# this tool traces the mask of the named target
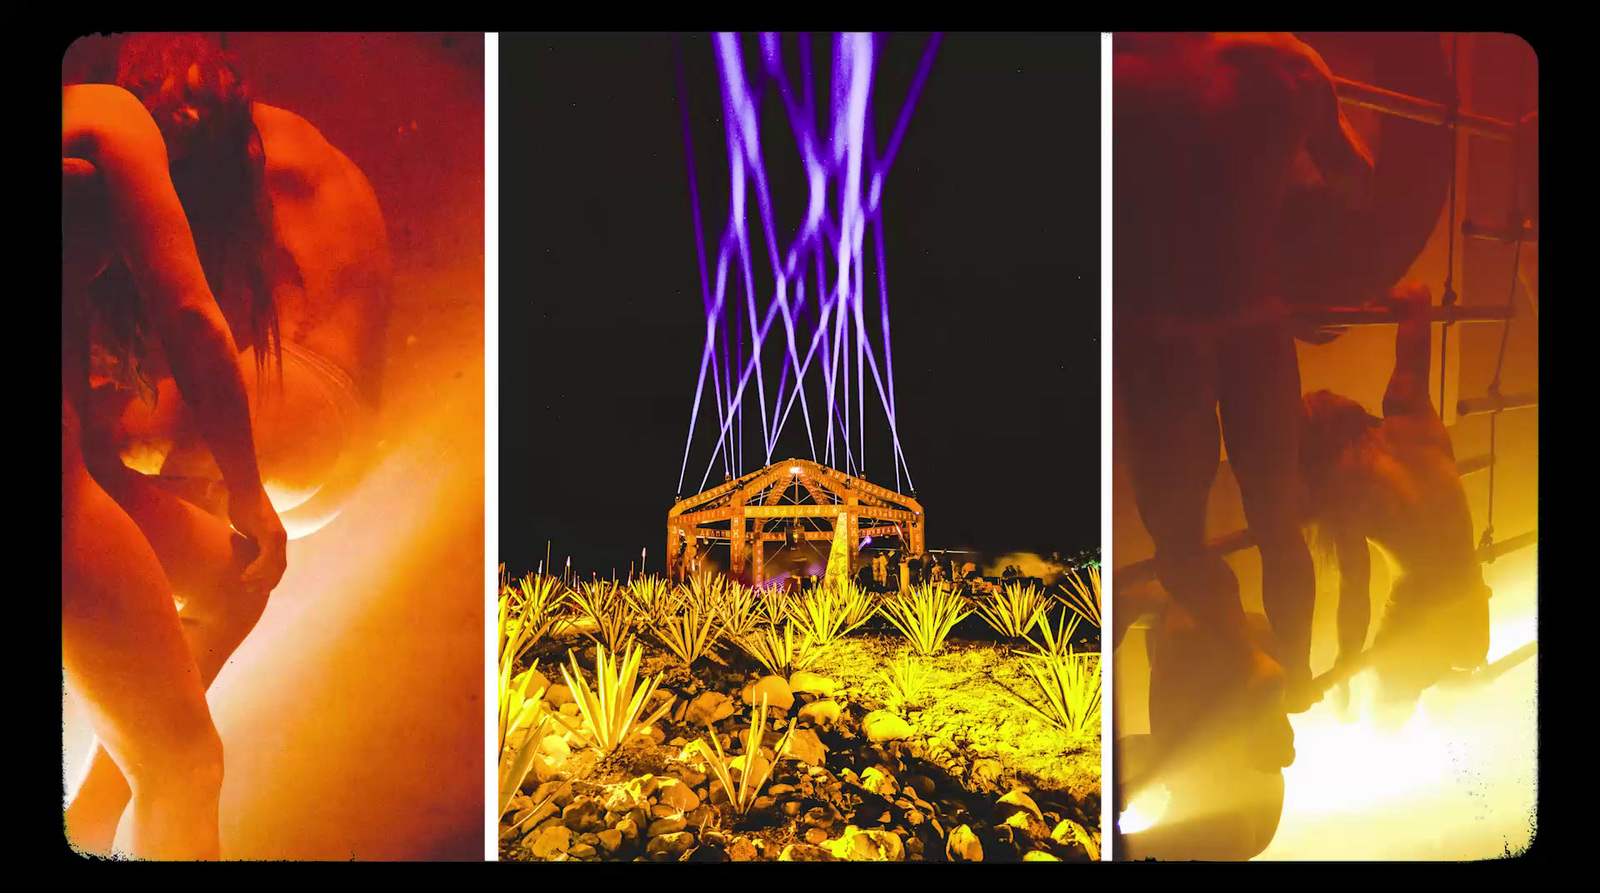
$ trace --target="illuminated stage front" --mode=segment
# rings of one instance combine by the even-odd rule
[[[668,514],[667,562],[675,579],[691,573],[713,543],[727,543],[730,549],[729,574],[744,579],[748,555],[749,581],[757,585],[767,579],[766,543],[797,545],[817,540],[832,541],[839,524],[845,524],[853,572],[863,537],[897,536],[909,554],[920,554],[925,546],[925,519],[919,501],[809,460],[792,459],[772,465],[676,503]]]

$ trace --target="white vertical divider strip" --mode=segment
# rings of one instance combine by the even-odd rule
[[[485,761],[484,770],[484,859],[489,862],[498,860],[498,742],[494,740],[497,729],[498,690],[497,617],[495,605],[498,594],[498,396],[499,376],[498,349],[499,245],[498,218],[498,131],[499,95],[498,33],[485,33],[484,61],[485,190],[484,201],[484,305],[485,485],[484,566],[486,590],[484,634],[485,675],[484,724]]]

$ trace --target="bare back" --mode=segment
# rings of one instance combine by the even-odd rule
[[[390,261],[383,219],[374,193],[364,174],[304,118],[282,109],[256,102],[252,110],[266,154],[266,184],[275,216],[275,239],[297,265],[301,284],[277,283],[274,290],[283,338],[335,362],[355,380],[364,400],[375,405],[382,376],[384,338],[390,303]]]

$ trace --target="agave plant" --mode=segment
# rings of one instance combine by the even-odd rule
[[[1067,581],[1063,586],[1062,594],[1058,596],[1074,613],[1098,629],[1101,628],[1101,579],[1100,568],[1094,564],[1086,567],[1088,578],[1087,585],[1076,569],[1068,569]]]
[[[795,599],[792,593],[783,586],[773,586],[761,589],[761,612],[766,621],[773,625],[781,625],[787,622],[792,611]]]
[[[629,603],[637,619],[646,626],[653,626],[665,620],[671,613],[675,605],[677,594],[674,587],[663,578],[654,576],[641,576],[633,581],[626,591]]]
[[[511,616],[513,597],[509,586],[504,586],[499,603],[499,661],[498,731],[500,743],[499,812],[502,816],[526,777],[551,718],[543,712],[543,688],[536,690],[530,698],[527,690],[538,662],[523,674],[521,684],[513,686],[512,682],[515,665],[531,640],[529,632],[521,617]],[[513,742],[519,731],[523,732],[519,741]]]
[[[1035,625],[1041,622],[1047,602],[1041,591],[1033,587],[1014,583],[1006,586],[1000,591],[981,596],[977,601],[977,612],[988,625],[1001,635],[1012,638],[1024,638]]]
[[[519,580],[513,594],[514,610],[520,617],[529,635],[529,644],[536,642],[555,628],[560,622],[561,608],[569,595],[556,578],[540,574],[529,574]]]
[[[721,634],[721,628],[714,628],[719,618],[717,606],[686,597],[681,592],[674,604],[676,609],[652,627],[656,638],[688,667],[697,659],[707,654]]]
[[[1013,697],[1012,700],[1065,730],[1075,738],[1099,733],[1101,708],[1101,668],[1099,655],[1069,655],[1059,656],[1030,656],[1027,660],[1027,668],[1042,692],[1042,698],[1036,703]]]
[[[1081,621],[1081,616],[1063,609],[1057,625],[1053,628],[1047,616],[1042,614],[1038,626],[1043,643],[1037,642],[1030,636],[1024,636],[1037,650],[1032,655],[1038,657],[1057,657],[1071,654],[1071,640]]]
[[[726,587],[716,608],[724,636],[735,641],[756,631],[762,620],[762,604],[765,590],[746,587],[731,581]]]
[[[931,655],[939,649],[952,628],[972,612],[959,594],[929,584],[883,601],[880,610],[888,620],[908,638],[917,654],[924,656]]]
[[[577,590],[571,592],[570,598],[580,613],[593,624],[594,632],[583,631],[598,646],[616,653],[627,648],[632,639],[636,620],[633,609],[625,592],[614,584],[604,581],[596,580],[584,584]]]
[[[792,602],[790,612],[791,621],[800,628],[807,638],[820,646],[828,646],[846,633],[847,612],[844,603],[831,587],[819,587],[801,595]]]
[[[569,650],[571,673],[565,665],[560,669],[575,699],[583,721],[582,733],[590,745],[604,754],[611,754],[638,729],[654,723],[667,713],[675,700],[670,698],[654,713],[640,720],[641,713],[659,683],[659,677],[648,677],[642,686],[636,686],[638,670],[643,652],[638,646],[631,646],[619,667],[614,658],[608,662],[605,647],[596,645],[596,687],[591,689],[580,672],[576,655]]]
[[[887,685],[889,689],[888,703],[891,709],[900,710],[917,705],[927,682],[928,668],[913,659],[908,653],[898,662],[890,664],[888,673],[880,673],[880,677]]]
[[[823,648],[815,645],[804,632],[796,639],[794,626],[763,626],[758,629],[736,640],[739,647],[754,658],[771,674],[789,678],[795,671],[807,669],[814,664],[821,655]]]
[[[715,610],[716,606],[722,603],[729,583],[727,578],[709,573],[701,573],[690,578],[684,585],[680,586],[677,594],[678,600],[686,600],[700,610]]]
[[[747,814],[777,762],[786,754],[794,729],[794,720],[790,719],[787,729],[774,748],[774,754],[770,761],[761,754],[768,704],[764,694],[760,704],[752,710],[751,723],[741,755],[730,760],[722,749],[714,728],[708,723],[708,736],[715,755],[708,754],[708,762],[714,774],[721,782],[736,816],[742,817]],[[741,773],[737,784],[732,780],[731,772],[736,769]]]
[[[877,612],[878,604],[873,594],[866,589],[853,583],[846,581],[839,589],[837,595],[845,616],[845,633],[847,634],[866,623]]]

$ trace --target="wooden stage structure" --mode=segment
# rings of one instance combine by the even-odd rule
[[[925,517],[917,500],[809,460],[790,459],[742,476],[677,502],[668,513],[667,562],[672,579],[681,579],[693,570],[714,543],[728,542],[730,552],[728,572],[733,578],[756,585],[766,579],[766,544],[795,545],[808,541],[832,541],[838,524],[844,524],[850,549],[851,573],[859,568],[859,544],[864,536],[899,536],[909,555],[921,554],[925,547]],[[827,545],[818,550],[826,558]]]

